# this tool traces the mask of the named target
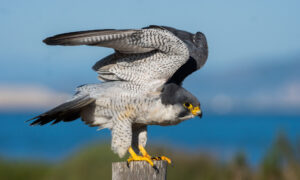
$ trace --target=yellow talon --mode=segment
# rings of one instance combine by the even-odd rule
[[[137,155],[131,147],[130,146],[129,150],[128,150],[131,156],[131,157],[128,158],[127,162],[130,163],[132,161],[147,161],[152,167],[154,166],[153,161],[152,162],[150,155],[149,157],[145,156],[141,156]]]
[[[146,151],[143,146],[139,145],[139,149],[143,156],[144,157],[151,158],[149,159],[156,160],[162,160],[167,161],[170,165],[171,163],[171,159],[165,156],[157,157],[151,157]]]
[[[161,158],[159,159],[166,161],[170,164],[171,164],[171,159],[165,156],[158,157]]]

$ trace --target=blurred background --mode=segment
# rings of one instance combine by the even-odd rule
[[[164,127],[153,126],[148,129],[148,146],[150,154],[163,154],[174,160],[174,166],[168,168],[168,179],[287,179],[292,180],[300,179],[300,16],[300,2],[295,0],[283,0],[264,1],[258,0],[196,1],[161,1],[157,0],[107,1],[88,0],[84,1],[38,1],[2,0],[0,8],[0,136],[0,179],[111,179],[111,161],[121,161],[110,150],[110,132],[106,130],[97,131],[85,125],[79,120],[68,123],[61,123],[54,126],[31,127],[25,121],[70,98],[78,85],[89,83],[98,83],[97,74],[91,68],[95,62],[113,52],[112,49],[82,46],[76,47],[47,46],[41,42],[46,37],[65,32],[95,29],[116,28],[114,29],[141,28],[152,24],[169,26],[195,33],[200,30],[207,36],[209,51],[208,61],[203,68],[186,79],[183,86],[197,96],[200,101],[204,115],[202,119],[195,118],[184,122],[176,126]]]

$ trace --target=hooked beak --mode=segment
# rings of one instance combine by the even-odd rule
[[[191,113],[195,116],[200,116],[198,117],[202,118],[202,112],[200,108],[201,107],[196,106],[198,107],[194,107],[191,111]]]
[[[202,112],[202,110],[198,115],[201,119],[203,114]]]

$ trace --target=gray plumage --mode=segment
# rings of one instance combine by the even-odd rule
[[[169,31],[185,43],[188,48],[190,57],[194,59],[196,63],[196,68],[197,70],[201,68],[205,63],[207,59],[208,55],[208,49],[207,42],[206,38],[204,34],[200,32],[198,32],[195,34],[185,31],[176,29],[171,27],[165,26],[160,26],[152,25],[146,28],[163,28]],[[191,71],[187,69],[186,69],[186,71]]]
[[[129,82],[120,82],[116,81],[99,84],[85,85],[77,88],[77,92],[71,100],[30,120],[34,120],[30,125],[43,125],[50,122],[69,121],[81,117],[85,123],[91,126],[97,126],[101,129],[106,127],[112,131],[112,150],[121,157],[125,154],[127,150],[131,145],[136,149],[138,144],[145,146],[147,138],[147,125],[174,125],[184,120],[194,117],[188,109],[183,106],[184,103],[190,103],[196,106],[200,106],[200,104],[194,96],[176,84],[169,84],[165,85],[161,92],[154,93],[152,92],[148,93],[138,90]],[[172,102],[168,102],[169,96],[172,95]]]
[[[117,30],[110,29],[108,30],[98,30],[75,32],[58,35],[45,39],[44,42],[49,45],[81,45],[100,46],[113,48],[117,51],[94,64],[93,69],[99,73],[99,79],[104,81],[119,80],[131,81],[144,84],[150,82],[156,82],[156,88],[167,82],[168,80],[180,84],[188,75],[202,67],[206,61],[208,53],[207,43],[204,34],[199,31],[195,34],[165,26],[150,26],[143,29]]]
[[[44,42],[49,45],[84,45],[108,47],[115,49],[114,53],[104,58],[96,63],[93,68],[98,74],[99,79],[105,83],[94,85],[85,85],[77,88],[77,92],[71,100],[51,110],[33,118],[32,125],[43,125],[50,122],[55,123],[62,121],[70,121],[80,117],[87,124],[101,128],[107,128],[111,130],[112,134],[112,150],[117,153],[122,157],[131,145],[135,151],[138,151],[138,145],[146,146],[147,137],[147,125],[173,125],[197,115],[201,116],[200,104],[197,98],[180,86],[183,80],[190,74],[203,66],[206,61],[208,52],[206,39],[204,35],[199,32],[195,34],[164,26],[151,26],[141,29],[115,30],[112,29],[85,31],[61,34],[45,39]]]

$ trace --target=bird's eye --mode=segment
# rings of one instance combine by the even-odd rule
[[[193,106],[189,103],[184,103],[184,105],[183,103],[184,107],[188,108],[188,109],[192,107]]]

